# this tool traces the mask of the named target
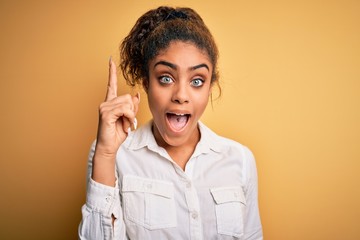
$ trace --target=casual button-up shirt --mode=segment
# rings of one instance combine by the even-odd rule
[[[218,136],[203,124],[199,123],[201,137],[195,149],[184,170],[179,167],[171,158],[164,148],[157,145],[151,129],[152,123],[148,124],[129,134],[126,140],[119,148],[116,158],[116,187],[105,186],[92,180],[90,176],[95,145],[93,145],[89,155],[88,174],[88,184],[86,204],[82,208],[82,220],[79,227],[79,239],[86,239],[181,239],[202,240],[219,239],[237,239],[248,240],[263,239],[258,207],[257,173],[254,157],[248,148],[232,140]],[[112,225],[112,214],[116,219]]]

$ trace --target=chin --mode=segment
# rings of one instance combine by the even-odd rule
[[[187,137],[165,137],[165,138],[163,137],[164,142],[168,145],[174,147],[178,147],[186,144],[187,143],[189,138]]]

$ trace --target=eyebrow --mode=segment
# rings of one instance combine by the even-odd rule
[[[208,64],[207,66],[205,63],[201,64],[194,66],[189,69],[194,70],[204,67],[209,71],[209,69]]]
[[[175,70],[177,70],[178,66],[172,63],[165,61],[161,61],[157,62],[154,66],[154,68],[158,65],[164,65],[169,67]],[[192,71],[203,67],[207,69],[209,72],[209,66],[207,64],[203,63],[195,66],[190,67],[189,70],[193,70]]]
[[[166,61],[161,61],[157,62],[154,66],[154,68],[158,65],[164,65],[176,70],[177,69],[177,65],[171,63]]]

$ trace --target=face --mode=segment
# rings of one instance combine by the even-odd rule
[[[197,124],[207,105],[211,89],[211,81],[212,65],[207,54],[191,43],[187,43],[179,41],[175,41],[170,43],[169,47],[158,54],[149,64],[149,84],[147,89],[149,106],[153,116],[154,123],[154,135],[159,145],[166,148],[167,146],[178,147],[199,141],[200,136]]]

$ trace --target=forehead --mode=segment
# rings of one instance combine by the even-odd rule
[[[202,63],[206,63],[212,67],[212,65],[208,54],[205,50],[200,48],[191,42],[177,41],[173,41],[164,49],[160,50],[158,54],[154,57],[152,61],[150,61],[150,66],[156,63],[157,61],[164,60],[172,62],[182,66],[193,66]]]

